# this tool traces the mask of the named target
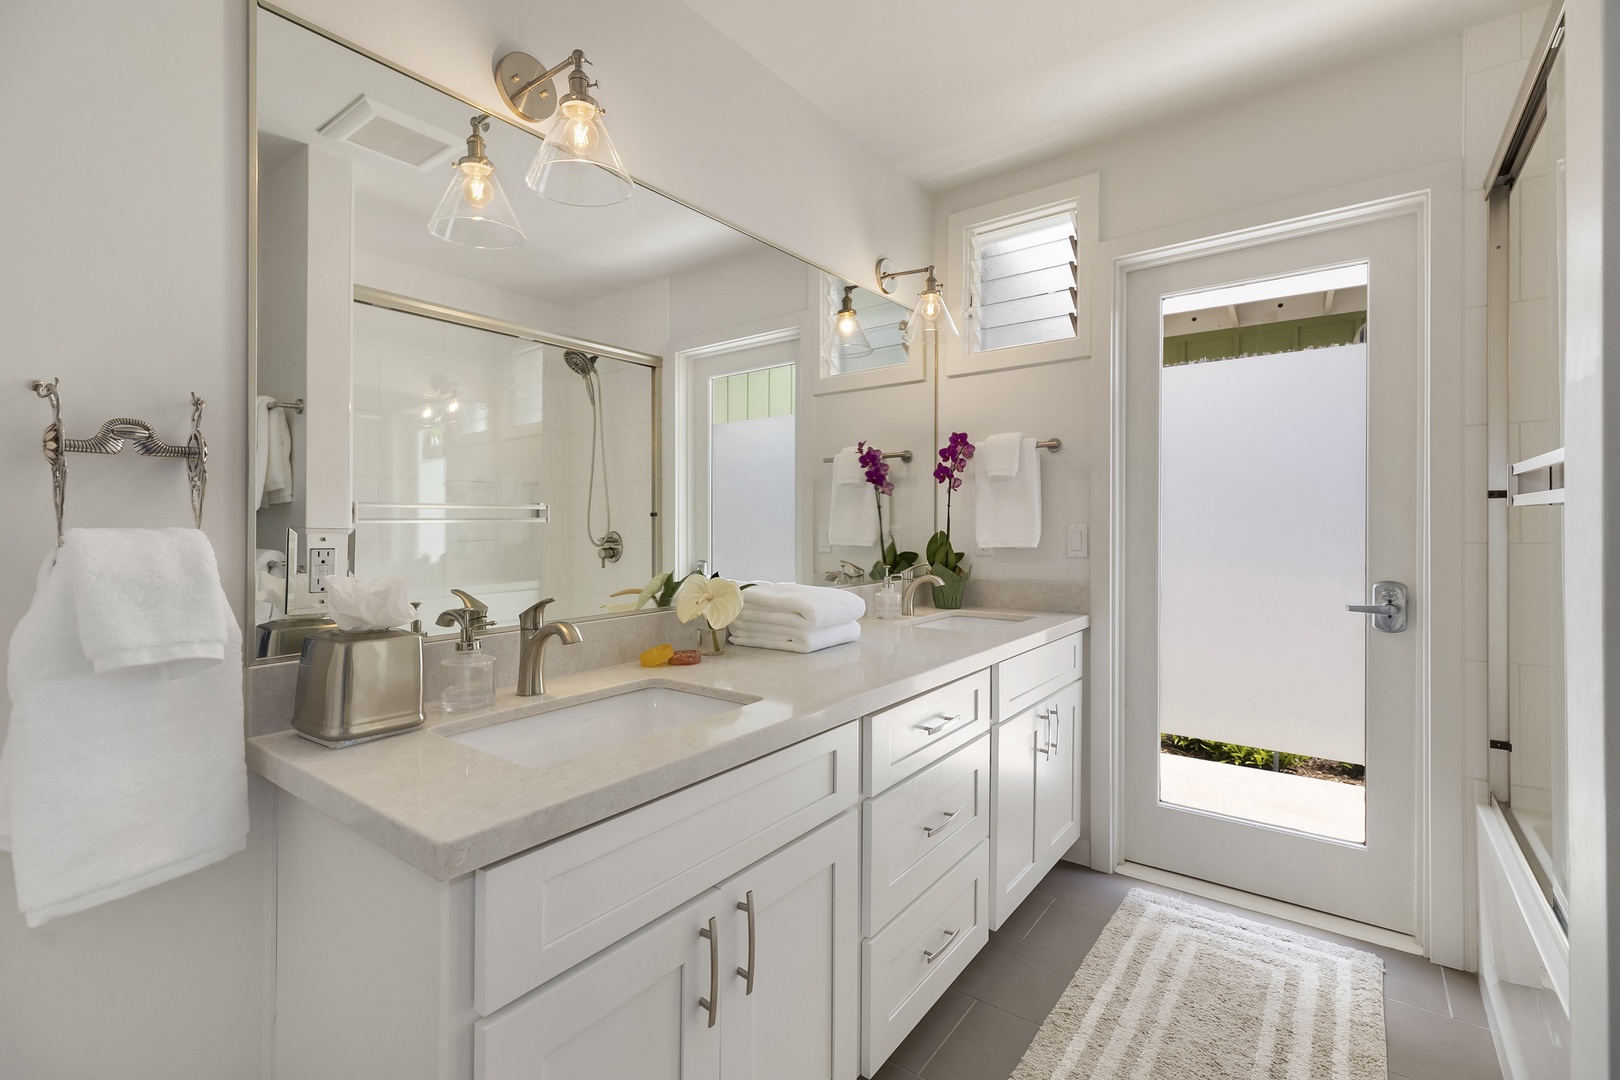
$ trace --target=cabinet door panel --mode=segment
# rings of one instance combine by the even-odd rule
[[[997,929],[1034,887],[1036,880],[1036,790],[1038,709],[1026,711],[996,726],[993,732],[993,806],[992,893],[990,905],[990,926]]]
[[[722,1022],[725,1032],[721,1068],[723,1080],[843,1080],[856,1074],[858,1064],[860,843],[859,814],[850,812],[747,869],[720,887],[727,923],[723,961]],[[748,913],[737,908],[753,894],[755,924],[754,983],[751,995],[740,969],[748,970]]]
[[[709,1016],[698,1000],[709,996],[713,953],[700,932],[721,909],[716,891],[709,892],[488,1018],[477,1020],[474,1031],[474,1080],[599,1080],[604,1077],[634,1077],[638,1080],[713,1080],[718,1076],[722,1027],[708,1027]]]
[[[1034,831],[1037,863],[1042,874],[1053,866],[1079,837],[1080,821],[1079,717],[1082,685],[1076,682],[1055,694],[1036,709],[1037,734],[1051,752],[1036,755],[1036,797]],[[1046,712],[1050,719],[1040,719],[1041,712]]]

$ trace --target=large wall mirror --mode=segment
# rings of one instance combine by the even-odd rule
[[[542,199],[523,179],[542,141],[536,132],[493,116],[477,130],[511,215],[505,234],[441,237],[430,230],[480,109],[266,7],[257,11],[256,329],[252,434],[254,656],[293,656],[310,630],[330,624],[324,581],[332,575],[407,578],[423,632],[438,636],[437,613],[475,596],[500,628],[540,597],[557,597],[547,616],[574,619],[615,613],[657,572],[706,566],[732,577],[837,584],[840,564],[869,566],[877,546],[826,543],[831,456],[847,432],[815,432],[813,407],[842,374],[871,382],[873,370],[913,364],[896,328],[905,310],[861,288],[852,293],[873,350],[853,358],[835,347],[843,281],[644,186],[616,205],[579,207]],[[885,439],[881,419],[863,438]],[[890,440],[931,437],[928,427]]]

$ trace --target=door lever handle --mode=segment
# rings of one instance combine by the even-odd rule
[[[1401,633],[1407,628],[1409,603],[1408,589],[1403,583],[1392,581],[1380,581],[1371,585],[1371,603],[1346,605],[1347,611],[1373,616],[1373,629],[1385,633]]]

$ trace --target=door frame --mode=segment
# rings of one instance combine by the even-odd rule
[[[1464,704],[1464,569],[1462,381],[1462,176],[1458,161],[1108,241],[1097,248],[1093,303],[1111,318],[1094,322],[1094,356],[1109,358],[1095,372],[1093,455],[1093,519],[1108,523],[1093,577],[1106,583],[1093,605],[1093,672],[1088,730],[1091,788],[1089,842],[1091,865],[1110,872],[1122,862],[1120,837],[1123,760],[1125,613],[1116,599],[1124,595],[1123,551],[1128,539],[1122,503],[1126,473],[1126,300],[1130,275],[1141,270],[1315,232],[1397,216],[1415,215],[1424,247],[1428,336],[1423,349],[1416,595],[1428,600],[1418,642],[1415,858],[1417,941],[1430,958],[1457,967],[1473,967],[1477,950],[1470,866],[1472,807],[1485,799],[1485,720],[1482,702]]]

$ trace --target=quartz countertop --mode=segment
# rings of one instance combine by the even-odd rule
[[[902,620],[864,619],[862,640],[807,655],[730,646],[726,655],[688,667],[645,668],[628,663],[549,679],[544,697],[518,698],[510,687],[499,690],[493,708],[451,716],[430,714],[423,728],[333,751],[285,731],[249,739],[246,756],[249,768],[425,874],[444,882],[663,796],[1088,626],[1087,616],[997,610],[994,614],[1017,614],[1028,618],[970,631],[928,630],[918,625],[948,613],[931,611]],[[520,766],[449,739],[446,735],[648,685],[718,691],[719,696],[756,700],[710,717],[542,768]]]

